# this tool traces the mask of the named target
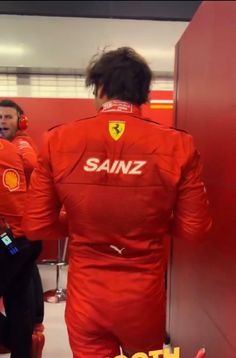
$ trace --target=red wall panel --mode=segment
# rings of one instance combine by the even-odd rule
[[[169,328],[174,345],[181,346],[181,358],[192,358],[199,347],[206,346],[207,358],[223,357],[228,358],[236,358],[236,286],[235,282],[236,272],[236,166],[234,165],[236,153],[236,105],[235,92],[236,74],[235,67],[236,47],[234,46],[236,34],[236,2],[226,1],[204,1],[177,46],[176,71],[176,118],[177,126],[186,130],[193,134],[197,146],[201,154],[204,167],[204,177],[212,209],[213,227],[206,241],[200,244],[185,242],[180,239],[174,240],[171,270],[170,297],[170,311]]]
[[[164,125],[168,126],[172,126],[173,124],[173,104],[172,104],[165,106],[164,104],[160,103],[159,108],[154,108],[152,108],[156,106],[152,104],[152,100],[173,100],[173,91],[159,91],[155,90],[157,91],[151,91],[150,94],[150,103],[146,104],[142,107],[142,115]],[[160,108],[161,107],[169,107],[167,108]]]
[[[30,123],[28,132],[32,137],[39,147],[41,142],[43,132],[56,125],[76,120],[80,118],[92,116],[96,113],[93,101],[90,99],[64,99],[42,98],[13,98],[23,109],[28,117],[29,117]]]

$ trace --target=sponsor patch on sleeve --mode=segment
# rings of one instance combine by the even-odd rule
[[[15,191],[19,189],[20,185],[20,176],[18,172],[14,169],[6,169],[3,174],[3,176],[2,178],[4,187],[5,187],[10,191]]]

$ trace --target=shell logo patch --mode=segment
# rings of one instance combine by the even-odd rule
[[[3,183],[4,187],[5,187],[10,191],[14,191],[19,189],[20,185],[20,178],[19,174],[16,170],[12,169],[6,169],[3,174]]]
[[[120,139],[123,134],[125,130],[125,122],[118,122],[110,121],[109,124],[109,132],[112,138],[116,141]]]
[[[4,149],[4,146],[2,142],[0,140],[0,150]]]

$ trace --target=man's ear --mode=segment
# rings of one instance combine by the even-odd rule
[[[99,99],[103,98],[105,94],[104,90],[104,86],[102,85],[100,85],[97,90],[97,96]]]

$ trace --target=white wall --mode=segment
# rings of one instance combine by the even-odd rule
[[[16,75],[2,74],[0,77],[0,97],[20,97],[53,98],[94,98],[91,88],[90,90],[85,87],[85,80],[83,76],[73,76],[51,75]],[[170,78],[169,80],[157,79],[152,82],[151,88],[154,90],[173,90],[173,82]]]
[[[188,22],[151,21],[135,20],[99,19],[73,18],[26,16],[0,15],[0,67],[3,67],[2,71],[6,71],[10,68],[16,68],[37,69],[39,73],[47,69],[60,69],[62,72],[69,69],[75,69],[82,73],[92,55],[105,46],[110,46],[110,48],[115,48],[121,46],[130,46],[134,48],[146,57],[153,71],[160,73],[173,73],[174,61],[174,47],[187,26]]]

